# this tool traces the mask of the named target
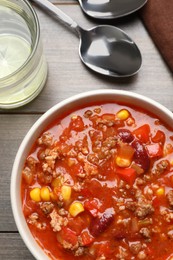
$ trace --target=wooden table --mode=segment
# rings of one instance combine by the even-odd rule
[[[108,78],[92,72],[83,65],[79,58],[78,51],[79,41],[77,37],[65,27],[54,20],[36,7],[36,11],[40,21],[43,45],[49,68],[49,74],[47,82],[41,94],[31,103],[23,107],[14,110],[4,111],[0,110],[0,259],[7,260],[34,259],[24,244],[18,233],[12,214],[10,202],[10,180],[12,165],[18,148],[22,140],[29,129],[38,118],[47,110],[58,102],[75,94],[90,90],[103,89],[121,89],[130,91],[145,95],[159,102],[172,111],[173,111],[173,84],[172,75],[153,43],[137,13],[126,18],[110,22],[124,30],[132,37],[139,47],[142,53],[143,59],[143,65],[141,71],[134,77],[123,79]],[[53,0],[51,1],[73,18],[77,22],[85,28],[89,28],[97,24],[96,21],[90,19],[83,14],[77,1],[73,0]]]

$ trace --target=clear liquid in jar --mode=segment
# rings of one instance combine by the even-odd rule
[[[42,46],[39,37],[39,28],[37,27],[37,23],[32,12],[25,2],[15,0],[13,1],[5,0],[0,1],[0,108],[14,108],[26,104],[38,95],[44,86],[47,76],[47,65],[42,50]]]
[[[4,35],[0,35],[0,78],[3,78],[13,73],[17,70],[25,63],[29,56],[31,52],[31,48],[29,43],[24,39],[18,36],[11,34],[2,34]]]
[[[26,22],[17,12],[17,6],[15,11],[14,9],[4,6],[0,6],[0,24],[1,22],[0,31],[0,78],[2,78],[7,76],[15,72],[16,71],[25,63],[29,56],[32,50],[32,40],[31,33]]]

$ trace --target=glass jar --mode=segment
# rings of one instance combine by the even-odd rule
[[[47,67],[40,38],[40,28],[38,18],[35,12],[27,0],[0,0],[0,108],[13,108],[21,106],[33,100],[41,91],[46,81],[47,75]]]

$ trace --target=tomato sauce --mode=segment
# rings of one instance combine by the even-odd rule
[[[100,260],[109,259],[148,259],[169,260],[173,259],[173,250],[172,246],[173,240],[173,131],[160,121],[158,117],[142,109],[121,104],[110,103],[106,104],[102,103],[80,108],[58,118],[47,127],[33,145],[32,149],[26,160],[22,174],[21,193],[24,216],[32,234],[40,246],[51,259],[63,260],[81,259],[85,260],[94,259]]]

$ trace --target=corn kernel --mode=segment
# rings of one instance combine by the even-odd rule
[[[30,195],[31,199],[35,201],[36,202],[40,202],[41,200],[41,196],[40,195],[41,191],[40,188],[35,188],[30,191]]]
[[[74,217],[78,215],[79,214],[84,211],[84,207],[83,207],[82,203],[78,202],[75,202],[71,204],[69,209],[69,213]]]
[[[58,197],[57,196],[54,192],[50,192],[50,199],[53,201],[57,201]]]
[[[120,110],[116,115],[118,119],[122,120],[126,120],[128,118],[130,114],[129,114],[128,110],[122,109],[124,110]]]
[[[69,186],[63,185],[61,189],[61,194],[64,200],[67,201],[70,199],[71,195],[71,187]]]
[[[42,187],[41,190],[40,195],[42,200],[45,201],[50,201],[50,192],[48,187]]]
[[[165,192],[164,188],[159,188],[158,190],[157,188],[156,194],[159,196],[161,196],[165,194]]]
[[[51,186],[54,188],[55,187],[60,187],[61,186],[63,182],[63,178],[61,177],[59,177],[55,179],[51,182]]]
[[[131,162],[130,160],[122,158],[118,156],[117,158],[116,156],[116,163],[118,166],[123,168],[128,167],[130,166]]]

